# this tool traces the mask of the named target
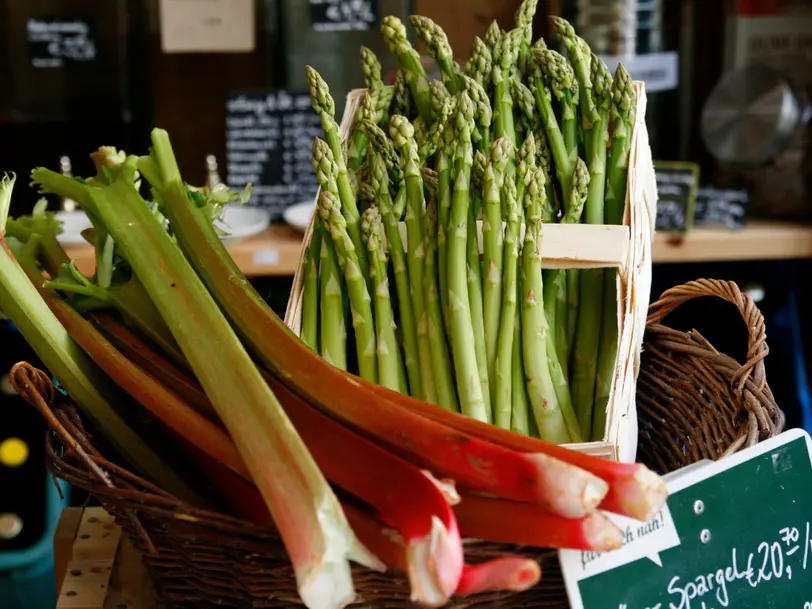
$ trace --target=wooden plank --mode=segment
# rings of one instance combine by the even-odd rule
[[[109,583],[122,532],[115,524],[112,517],[102,508],[88,508],[83,511],[81,521],[76,532],[72,557],[68,563],[66,574],[62,582],[57,601],[57,609],[103,609],[107,595]]]
[[[115,561],[115,566],[111,575],[107,597],[103,609],[120,609],[124,606],[128,609],[160,609],[165,606],[158,598],[155,592],[147,569],[140,553],[125,536],[121,541]]]
[[[68,507],[63,510],[55,531],[53,544],[54,550],[54,559],[55,565],[54,572],[57,594],[59,591],[67,571],[68,565],[73,556],[73,547],[76,535],[85,509],[81,507]]]
[[[796,259],[812,258],[812,224],[759,220],[751,220],[741,230],[732,230],[720,228],[697,228],[684,236],[662,233],[656,235],[653,246],[654,263],[663,263]]]

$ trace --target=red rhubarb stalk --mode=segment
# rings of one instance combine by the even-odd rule
[[[473,538],[496,543],[506,543],[548,548],[562,548],[592,551],[606,551],[618,548],[622,544],[623,534],[610,520],[597,511],[582,518],[570,519],[555,515],[528,504],[464,494],[461,503],[454,507],[461,533],[466,538]]]
[[[313,408],[275,379],[271,379],[269,384],[319,466],[330,481],[377,510],[383,522],[397,531],[405,541],[407,570],[412,587],[412,601],[434,606],[443,605],[454,592],[460,579],[463,562],[462,546],[452,508],[446,497],[447,489],[441,489],[433,479],[414,466]]]
[[[534,560],[517,556],[510,556],[489,561],[476,565],[466,565],[456,594],[464,596],[486,592],[506,591],[511,592],[521,592],[527,590],[536,585],[541,578],[541,569],[538,563]]]
[[[590,473],[605,481],[609,486],[608,493],[600,504],[600,509],[644,521],[651,519],[663,506],[667,498],[667,490],[661,478],[641,463],[622,463],[581,453],[564,447],[502,429],[434,406],[374,384],[358,381],[378,395],[410,411],[440,423],[461,433],[519,452],[541,454],[561,460]]]

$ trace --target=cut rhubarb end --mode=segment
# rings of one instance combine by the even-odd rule
[[[433,517],[430,534],[420,539],[414,539],[407,545],[407,570],[411,586],[411,601],[434,607],[439,607],[447,603],[456,590],[462,575],[464,559],[458,529],[447,529],[439,518]]]
[[[540,476],[538,481],[539,503],[552,512],[568,518],[581,518],[594,511],[608,493],[609,485],[601,479],[578,467],[543,454],[527,454],[528,458],[537,463]]]
[[[582,527],[584,538],[591,547],[593,551],[602,552],[610,551],[620,548],[623,543],[624,533],[605,516],[599,512],[595,512],[584,519]]]
[[[622,514],[643,521],[647,521],[654,517],[662,508],[666,502],[668,497],[667,487],[661,477],[643,465],[639,465],[633,476],[617,481],[613,486],[613,492],[611,497],[607,497],[606,505],[600,508],[616,513]]]
[[[465,565],[458,589],[455,594],[464,596],[487,592],[501,591],[520,592],[530,589],[540,581],[542,572],[538,563],[533,560],[517,556],[497,559],[477,565]]]

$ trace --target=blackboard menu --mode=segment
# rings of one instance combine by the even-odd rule
[[[371,29],[377,25],[378,19],[378,0],[309,0],[311,27],[317,31],[363,31]]]
[[[83,20],[54,18],[42,19],[29,18],[26,24],[26,37],[32,66],[36,68],[58,68],[68,63],[85,63],[95,61],[97,52],[93,25]]]
[[[658,194],[656,230],[682,232],[690,230],[693,225],[695,203],[699,177],[699,166],[692,163],[655,161],[655,171]]]
[[[720,226],[738,230],[743,227],[746,219],[747,209],[750,199],[750,195],[748,189],[731,189],[707,187],[698,188],[695,206],[695,226]]]
[[[226,108],[226,142],[227,182],[232,189],[241,189],[251,182],[253,193],[251,204],[266,208],[274,221],[280,219],[285,209],[292,204],[313,199],[319,187],[311,162],[314,137],[323,135],[319,116],[312,110],[310,98],[306,91],[268,91],[236,92],[229,95]]]

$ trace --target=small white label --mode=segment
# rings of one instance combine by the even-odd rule
[[[255,252],[252,259],[254,266],[277,266],[279,263],[279,252],[274,249],[262,249]]]
[[[624,534],[623,546],[617,550],[606,552],[590,552],[575,550],[563,550],[558,554],[566,579],[574,583],[642,558],[647,558],[662,568],[659,552],[680,545],[680,539],[667,504],[651,521],[643,522],[613,514],[605,514]]]
[[[160,22],[162,49],[164,53],[215,52],[249,52],[255,49],[255,16],[253,0],[160,0]]]
[[[676,89],[679,83],[679,62],[678,53],[673,51],[641,55],[623,56],[600,56],[613,75],[618,64],[622,63],[634,80],[641,81],[645,83],[647,93],[666,91]]]

